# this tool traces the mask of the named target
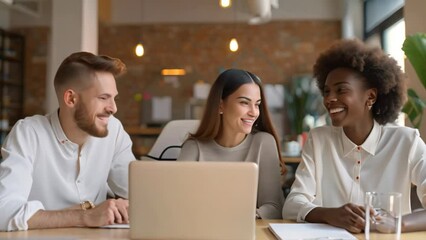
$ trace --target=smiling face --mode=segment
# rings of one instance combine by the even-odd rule
[[[220,106],[220,110],[222,113],[222,129],[225,134],[222,135],[232,135],[234,136],[241,135],[243,139],[247,133],[248,135],[252,130],[253,125],[258,117],[260,112],[259,107],[261,102],[261,98],[260,89],[258,85],[254,83],[248,83],[242,85],[233,93],[229,95],[226,99],[221,102]]]
[[[376,99],[376,90],[373,88],[367,88],[365,80],[360,74],[350,69],[344,68],[337,68],[329,73],[326,80],[324,90],[324,105],[329,113],[333,126],[345,127],[352,128],[350,127],[362,126],[369,127],[373,119],[371,112],[368,106],[373,104]]]
[[[115,98],[118,94],[115,80],[112,74],[107,72],[96,72],[92,80],[93,84],[88,88],[84,90],[78,95],[79,99],[75,107],[74,120],[79,128],[90,135],[97,137],[104,137],[108,135],[108,131],[107,127],[109,118],[112,114],[115,114],[117,110],[115,102]]]

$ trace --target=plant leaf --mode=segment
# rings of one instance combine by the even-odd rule
[[[408,89],[407,93],[408,97],[408,101],[407,102],[404,106],[402,110],[405,114],[406,113],[408,118],[411,122],[415,128],[419,128],[422,120],[423,110],[425,107],[426,109],[426,104],[416,93],[413,89]]]
[[[415,70],[419,78],[421,83],[423,84],[424,88],[426,88],[426,33],[418,33],[413,35],[407,36],[403,44],[402,50],[404,51],[408,59]]]

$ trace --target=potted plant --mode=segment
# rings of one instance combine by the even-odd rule
[[[289,120],[292,135],[298,135],[304,132],[309,130],[314,124],[315,119],[319,116],[324,113],[324,109],[322,106],[322,98],[314,80],[311,75],[305,74],[307,75],[299,75],[292,77],[291,81],[289,85],[285,87],[285,98],[286,104],[287,116]]]
[[[404,42],[402,49],[413,67],[420,81],[426,90],[426,33],[418,33],[413,35],[408,36]],[[405,114],[406,112],[408,118],[415,128],[419,128],[422,121],[423,113],[426,106],[426,102],[418,96],[415,90],[410,87],[407,92],[408,100],[404,106],[402,110]]]

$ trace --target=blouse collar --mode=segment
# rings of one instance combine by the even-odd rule
[[[365,141],[360,145],[359,146],[352,142],[346,135],[343,130],[343,128],[340,128],[343,144],[343,152],[344,156],[346,156],[350,153],[355,150],[359,147],[364,150],[370,154],[374,156],[376,151],[377,146],[380,138],[382,129],[380,125],[374,120],[373,128]]]

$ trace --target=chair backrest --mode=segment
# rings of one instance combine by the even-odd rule
[[[173,120],[167,123],[164,127],[151,149],[147,155],[142,157],[142,160],[152,159],[159,160],[176,160],[180,153],[181,147],[184,141],[186,140],[190,133],[194,133],[197,129],[199,125],[200,120],[191,120]]]

